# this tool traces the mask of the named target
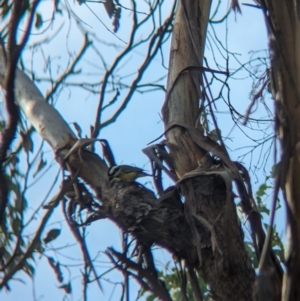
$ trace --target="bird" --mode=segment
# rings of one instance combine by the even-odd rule
[[[116,178],[127,182],[132,182],[138,178],[141,177],[148,176],[152,176],[151,174],[145,173],[143,169],[136,167],[135,167],[128,165],[115,165],[117,166],[113,166],[108,169],[108,174],[109,180],[116,179]]]

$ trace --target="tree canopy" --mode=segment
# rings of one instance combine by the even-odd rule
[[[217,300],[298,300],[299,246],[298,180],[299,176],[298,135],[298,53],[299,7],[295,1],[260,0],[249,3],[214,1],[80,1],[3,0],[1,4],[1,34],[0,83],[3,89],[3,105],[0,109],[0,290],[5,298],[15,298],[24,290],[29,298],[52,300],[54,295],[64,299],[95,300]],[[109,167],[122,164],[144,167],[151,176],[131,182],[107,176]],[[287,246],[283,248],[280,217],[275,223],[275,211],[281,217],[285,208]],[[46,279],[51,279],[47,285],[56,288],[53,294],[43,289]],[[261,33],[263,42],[256,44],[256,33]],[[249,24],[239,26],[244,18],[249,18]],[[32,287],[32,297],[26,286],[29,282]]]

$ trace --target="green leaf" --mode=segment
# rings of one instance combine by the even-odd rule
[[[49,243],[49,242],[54,240],[60,235],[61,231],[60,229],[51,229],[47,234],[45,238],[44,237],[43,241],[45,244]]]
[[[33,266],[34,265],[32,265],[27,261],[26,261],[23,267],[24,272],[27,274],[31,277],[34,275],[35,270]]]
[[[265,183],[261,185],[256,193],[256,196],[262,197],[262,196],[266,195],[266,190],[273,187],[269,186]],[[269,178],[265,179],[268,180],[268,179]]]
[[[41,14],[37,13],[36,12],[35,24],[34,24],[36,29],[37,29],[41,28],[43,24],[43,20]]]
[[[117,32],[120,26],[121,11],[121,7],[118,7],[115,9],[113,21],[112,23],[114,32]]]
[[[43,154],[41,154],[39,163],[37,168],[33,175],[33,179],[47,164],[47,161],[45,160],[43,160]]]
[[[271,177],[274,178],[277,176],[280,170],[280,166],[281,162],[277,162],[279,163],[273,165],[271,173]]]
[[[13,232],[17,235],[19,234],[21,227],[21,219],[20,221],[19,217],[16,216],[13,220],[12,222],[12,226]]]
[[[268,215],[270,214],[270,211],[263,202],[259,201],[256,203],[258,203],[257,206],[258,210],[260,213],[264,213]]]
[[[6,1],[1,2],[1,6],[2,10],[1,15],[2,13],[2,20],[9,15],[10,12],[13,5],[8,1],[4,0]]]
[[[63,281],[63,276],[62,271],[61,271],[59,262],[56,263],[54,259],[51,257],[47,257],[49,265],[50,265],[54,272],[56,276],[58,282],[62,283]]]
[[[67,284],[65,284],[61,286],[58,287],[62,289],[66,292],[64,293],[70,294],[72,290],[71,287],[71,283],[70,282]]]
[[[33,143],[30,133],[26,133],[22,132],[21,131],[20,136],[21,134],[22,144],[26,153],[33,152]]]
[[[111,0],[107,0],[103,3],[107,13],[110,18],[112,17],[115,10],[115,5],[113,1]]]

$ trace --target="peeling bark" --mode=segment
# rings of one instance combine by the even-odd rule
[[[243,244],[243,235],[238,221],[231,191],[231,183],[229,191],[227,185],[222,177],[213,174],[206,176],[202,175],[182,180],[179,186],[185,200],[185,216],[192,233],[193,243],[196,248],[199,262],[198,271],[210,287],[215,300],[250,300],[252,296],[252,288],[254,280],[254,272]],[[203,57],[210,5],[211,1],[180,1],[175,21],[170,55],[167,97],[162,110],[166,131],[167,140],[166,144],[174,161],[174,168],[179,178],[183,178],[186,173],[193,171],[214,170],[219,163],[215,163],[208,151],[198,146],[185,128],[177,126],[176,124],[198,128],[198,136],[207,140],[198,121],[203,105],[201,74],[199,71],[190,71],[182,74],[181,71],[187,67],[194,66],[201,68]]]
[[[276,129],[281,141],[281,161],[279,174],[280,180],[280,185],[283,191],[287,207],[287,222],[286,235],[288,243],[286,249],[286,272],[284,279],[282,294],[282,300],[300,300],[300,290],[299,286],[300,276],[300,250],[299,246],[300,224],[300,208],[299,204],[300,196],[300,171],[299,152],[300,130],[300,34],[299,1],[285,0],[287,1],[264,0],[259,2],[263,9],[268,30],[271,62],[271,75],[272,91],[275,102],[276,122]]]

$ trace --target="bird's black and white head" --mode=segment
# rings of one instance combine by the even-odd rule
[[[120,170],[119,166],[113,166],[109,168],[108,171],[108,175],[109,179],[114,178],[112,177],[117,177],[119,172],[120,172]]]
[[[152,176],[151,175],[144,172],[143,169],[136,167],[128,165],[120,165],[116,166],[113,166],[108,169],[108,176],[110,180],[115,179],[117,179],[116,178],[124,181],[131,182],[140,177],[148,176]]]

